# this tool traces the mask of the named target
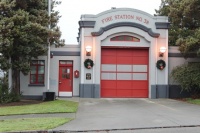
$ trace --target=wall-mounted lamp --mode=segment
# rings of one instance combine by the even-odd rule
[[[50,56],[50,58],[53,58],[53,53],[51,53]]]
[[[86,56],[91,56],[91,52],[92,48],[91,46],[86,46]]]
[[[166,47],[160,47],[159,57],[163,57],[165,52],[166,52]]]

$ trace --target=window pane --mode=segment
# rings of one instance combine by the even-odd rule
[[[116,65],[114,64],[102,64],[102,71],[116,71]]]
[[[140,39],[137,38],[133,36],[123,35],[119,36],[116,36],[110,39],[112,41],[129,41],[136,42],[140,42]]]
[[[133,80],[147,80],[147,73],[133,73]]]
[[[37,64],[39,62],[37,60],[33,60],[32,59],[31,64]]]
[[[65,74],[62,74],[62,79],[63,79],[67,76]]]
[[[116,41],[116,37],[112,37],[114,38],[111,38],[111,41]]]
[[[124,36],[118,36],[118,40],[121,41],[125,40],[124,39]]]
[[[44,84],[44,80],[45,68],[45,61],[43,60],[32,60],[30,66],[31,64],[30,69],[31,69],[30,74],[30,84]]]
[[[67,73],[66,75],[66,79],[70,79],[70,73]]]
[[[120,72],[131,72],[132,70],[132,65],[117,65],[117,71]]]
[[[68,67],[67,71],[68,75],[70,73],[70,69]]]
[[[62,69],[62,74],[63,74],[67,73],[67,69],[63,68]]]
[[[38,61],[38,64],[43,65],[44,65],[44,61]]]
[[[126,41],[132,41],[133,39],[134,38],[130,36],[126,36]]]
[[[147,72],[147,65],[133,65],[133,72]]]
[[[117,80],[132,80],[132,76],[131,73],[117,73]]]
[[[60,64],[73,64],[73,62],[72,61],[68,61],[64,60],[66,61],[60,61]]]
[[[67,61],[67,64],[73,64],[72,61]]]
[[[44,75],[38,75],[38,83],[44,83]]]
[[[133,38],[133,41],[135,42],[139,42],[141,41],[137,38]]]
[[[36,66],[31,66],[31,74],[36,74]]]
[[[101,79],[104,80],[116,80],[116,73],[101,73]]]
[[[38,74],[44,74],[44,66],[38,66]]]
[[[32,83],[36,83],[36,75],[31,75],[30,83],[31,82]]]
[[[60,64],[67,64],[67,61],[60,61]]]

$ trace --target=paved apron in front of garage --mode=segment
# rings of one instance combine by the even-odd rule
[[[191,126],[200,125],[200,106],[187,103],[170,99],[110,99],[107,98],[103,99],[96,99],[80,98],[79,102],[79,108],[75,120],[54,129],[56,131],[60,130],[75,131],[101,130],[120,129],[127,129],[159,127],[172,127],[187,126]]]

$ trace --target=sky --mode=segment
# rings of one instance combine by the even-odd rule
[[[59,0],[62,1],[61,5],[60,5],[54,9],[60,12],[61,17],[58,24],[62,33],[61,39],[65,39],[65,44],[79,44],[77,43],[78,29],[79,27],[78,22],[80,19],[81,15],[86,14],[91,14],[95,15],[107,10],[109,10],[113,7],[120,8],[131,8],[141,10],[148,13],[152,15],[155,14],[155,9],[159,9],[160,3],[161,5],[161,0]]]

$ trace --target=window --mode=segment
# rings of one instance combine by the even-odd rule
[[[30,69],[31,67],[30,76],[30,84],[44,84],[44,80],[45,68],[45,61],[43,60],[33,60],[31,61],[31,65]]]
[[[140,39],[132,36],[122,35],[120,36],[116,36],[110,39],[110,41],[125,41],[136,42],[140,42]]]

